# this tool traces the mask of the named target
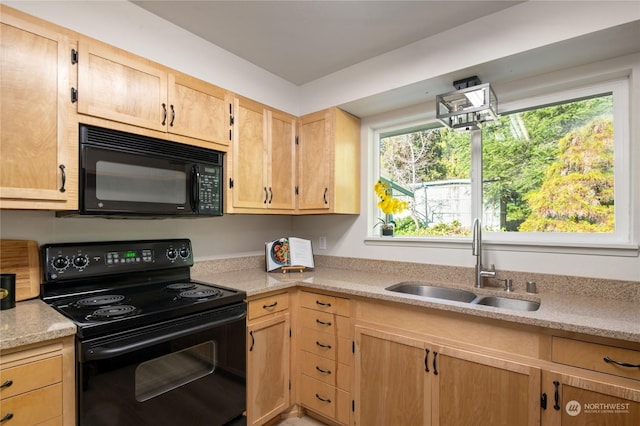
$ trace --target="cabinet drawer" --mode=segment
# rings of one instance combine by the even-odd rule
[[[1,399],[12,397],[16,395],[56,383],[61,382],[62,378],[62,359],[60,356],[49,358],[33,362],[2,370],[0,374],[2,383],[12,383],[0,389],[0,395]]]
[[[25,393],[2,400],[2,404],[0,410],[0,418],[3,418],[10,413],[13,415],[8,425],[15,426],[20,426],[35,425],[47,421],[51,421],[62,415],[62,384],[58,383],[34,391]]]
[[[640,380],[640,351],[633,350],[589,342],[557,337],[554,336],[552,346],[552,361],[559,363],[629,378]],[[611,361],[629,364],[632,366],[623,366]]]
[[[310,329],[302,328],[300,338],[300,348],[305,351],[328,358],[332,360],[336,360],[336,346],[337,341],[334,335],[323,333]]]
[[[301,391],[300,393],[301,403],[312,410],[331,418],[336,418],[336,408],[337,404],[336,397],[336,388],[332,386],[314,379],[305,375],[301,375]]]
[[[301,352],[301,373],[311,377],[319,381],[327,384],[333,386],[337,385],[337,365],[336,361],[307,352]]]
[[[318,311],[313,309],[305,308],[300,308],[300,323],[302,327],[313,330],[330,334],[335,334],[337,331],[336,316],[331,313]]]
[[[304,291],[302,291],[300,301],[302,307],[304,307],[347,317],[350,316],[350,300],[342,298]]]
[[[288,308],[288,293],[283,293],[265,297],[255,300],[249,301],[248,306],[248,321],[273,313],[289,309]]]

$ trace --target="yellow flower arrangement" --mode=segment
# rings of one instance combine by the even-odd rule
[[[392,190],[389,184],[379,179],[374,186],[374,190],[379,200],[377,204],[380,209],[385,215],[385,219],[380,219],[384,227],[385,226],[389,226],[391,221],[388,220],[389,215],[400,213],[408,208],[409,204],[405,201],[402,201],[397,198],[392,197]]]

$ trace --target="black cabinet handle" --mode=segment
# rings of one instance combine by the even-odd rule
[[[425,367],[425,372],[429,372],[428,360],[429,352],[430,352],[429,349],[425,349],[425,357],[424,361]]]
[[[0,389],[4,389],[9,387],[12,386],[13,382],[10,378],[0,385]]]
[[[271,187],[269,187],[269,199],[268,203],[271,204],[272,202],[273,196],[273,192]]]
[[[606,356],[602,359],[607,363],[611,363],[620,366],[630,368],[640,368],[640,364],[633,364],[625,362],[613,360],[608,356]]]
[[[434,375],[438,375],[437,364],[437,357],[438,353],[434,351],[433,354],[433,365]]]
[[[66,192],[66,187],[65,189],[66,183],[66,175],[65,166],[62,164],[58,166],[61,172],[61,186],[58,190],[62,193]]]
[[[276,306],[277,306],[278,302],[276,301],[271,304],[267,305],[268,304],[263,305],[263,309],[267,309],[272,308]]]
[[[331,307],[331,303],[325,303],[318,300],[316,300],[316,304],[320,305],[321,306]]]
[[[331,349],[331,345],[329,345],[323,344],[318,341],[316,341],[316,345],[322,348]]]
[[[255,340],[253,335],[253,331],[251,331],[249,332],[251,339],[251,345],[249,351],[252,351],[254,347]]]
[[[324,192],[323,197],[325,205],[326,204],[328,204],[327,195],[328,189],[326,186]]]
[[[322,397],[316,393],[315,395],[317,399],[321,401],[321,402],[330,403],[331,403],[331,400],[330,399],[326,399]]]
[[[323,374],[327,374],[330,375],[331,373],[331,371],[329,370],[324,370],[319,367],[319,366],[315,366],[316,370]]]
[[[546,410],[547,406],[547,395],[548,394],[544,393],[541,395],[541,399],[540,404],[542,409],[545,410]]]
[[[171,113],[171,117],[170,126],[173,127],[176,114],[175,112],[174,105],[172,104],[170,105]]]
[[[5,416],[0,419],[0,423],[10,420],[14,417],[13,413],[10,412],[5,415]]]
[[[559,382],[557,381],[553,381],[554,387],[555,387],[554,396],[554,404],[553,408],[557,411],[561,410],[560,409],[559,400]]]
[[[166,123],[167,115],[167,111],[166,104],[164,103],[162,103],[163,113],[163,119],[161,124],[164,126]]]
[[[264,199],[263,204],[267,204],[268,196],[267,187],[263,187],[264,192],[265,196]]]
[[[317,323],[324,326],[330,326],[333,324],[330,322],[326,322],[319,320],[321,319],[316,319],[316,323]]]

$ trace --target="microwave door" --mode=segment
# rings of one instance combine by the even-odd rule
[[[192,169],[190,165],[172,159],[131,153],[90,146],[84,146],[82,194],[82,213],[98,214],[147,214],[170,215],[193,214],[192,201]]]

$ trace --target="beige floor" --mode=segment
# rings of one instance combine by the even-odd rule
[[[306,416],[301,418],[289,418],[277,424],[277,426],[323,426],[324,424],[310,417]]]

